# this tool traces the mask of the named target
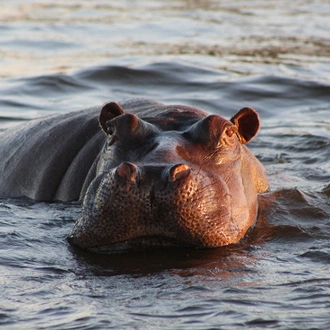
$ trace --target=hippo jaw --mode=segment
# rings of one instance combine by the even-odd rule
[[[136,248],[149,248],[157,246],[217,247],[240,241],[241,235],[241,229],[233,218],[231,209],[232,199],[227,185],[220,177],[185,164],[178,164],[171,166],[151,166],[141,168],[131,163],[124,162],[111,172],[101,175],[95,179],[87,192],[84,202],[82,215],[75,225],[70,236],[71,241],[82,248],[96,252],[110,252]],[[254,223],[256,213],[252,215]],[[244,217],[251,218],[246,213]]]

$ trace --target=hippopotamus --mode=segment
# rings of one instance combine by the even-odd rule
[[[139,99],[116,103],[111,102],[99,107],[57,115],[32,121],[4,132],[0,137],[1,160],[0,197],[27,197],[35,200],[50,201],[82,201],[81,217],[77,220],[68,238],[75,245],[92,252],[106,253],[134,248],[151,248],[156,246],[217,247],[239,243],[256,221],[258,210],[258,194],[267,191],[268,185],[264,167],[246,146],[259,130],[260,122],[257,112],[249,107],[242,108],[229,121],[220,115],[210,114],[197,108],[181,105],[167,105],[154,101]]]

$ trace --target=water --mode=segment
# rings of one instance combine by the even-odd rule
[[[39,203],[23,200],[0,200],[0,326],[5,329],[121,329],[126,328],[161,329],[326,329],[330,327],[330,96],[330,19],[330,5],[325,1],[158,1],[122,1],[115,4],[109,1],[0,1],[0,130],[11,129],[20,122],[54,113],[60,113],[133,97],[142,96],[169,103],[184,103],[229,117],[243,106],[250,105],[259,111],[262,125],[260,134],[248,145],[266,167],[271,189],[262,198],[258,226],[240,246],[207,250],[161,250],[101,256],[83,252],[69,245],[66,239],[80,211],[79,203]]]

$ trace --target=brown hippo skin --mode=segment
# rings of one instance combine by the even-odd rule
[[[245,145],[255,136],[260,127],[258,114],[252,108],[243,108],[229,120],[217,115],[210,115],[196,108],[178,105],[167,105],[147,100],[133,100],[120,103],[108,103],[100,110],[94,108],[80,112],[57,116],[29,123],[19,128],[17,133],[4,133],[0,142],[8,147],[0,151],[7,155],[1,163],[0,195],[4,197],[25,196],[40,200],[66,200],[83,199],[82,213],[73,228],[69,238],[72,243],[82,248],[96,252],[109,252],[134,248],[149,248],[155,246],[180,246],[215,247],[238,243],[255,223],[258,210],[257,194],[265,191],[268,185],[263,166]],[[18,174],[24,168],[24,175]],[[35,155],[30,156],[34,147]],[[97,121],[97,112],[99,116],[99,127]]]

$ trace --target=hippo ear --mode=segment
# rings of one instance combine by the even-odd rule
[[[243,108],[234,116],[230,120],[238,129],[239,136],[242,144],[245,144],[251,140],[257,133],[260,127],[260,122],[259,117],[257,113],[254,109],[248,107],[244,107],[246,108]]]
[[[106,133],[107,131],[106,123],[110,120],[124,113],[125,112],[119,104],[114,102],[112,102],[105,104],[102,108],[99,117],[99,122],[102,128]]]

